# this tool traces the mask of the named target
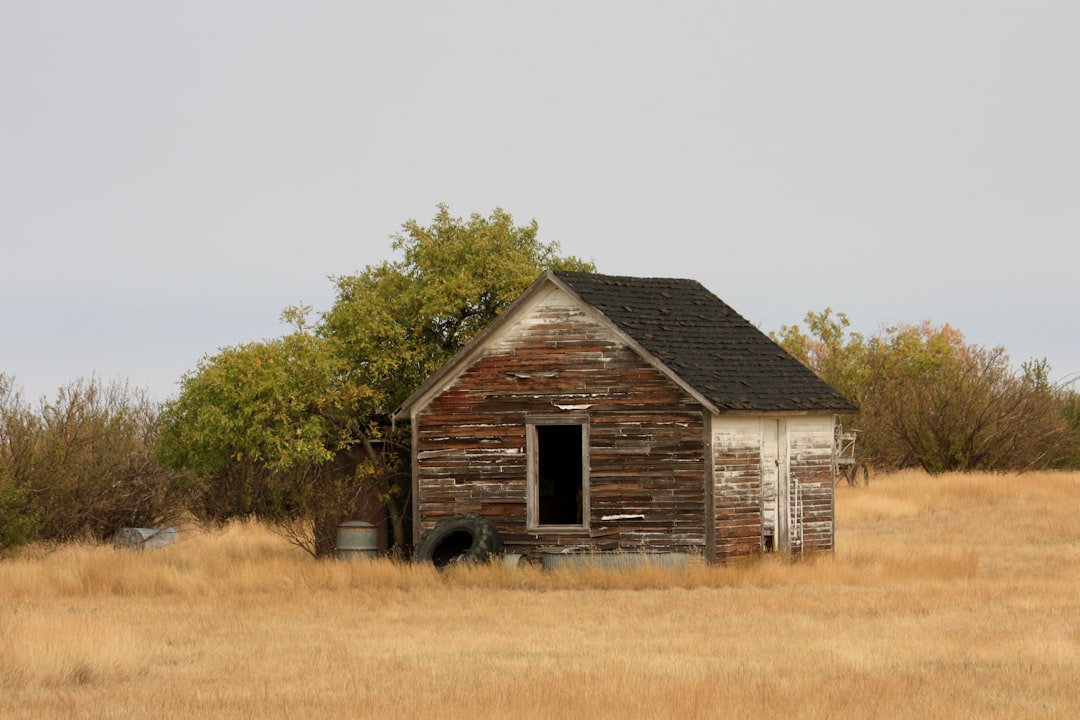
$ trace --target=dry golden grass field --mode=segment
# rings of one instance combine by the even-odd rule
[[[1080,716],[1080,474],[930,476],[909,473],[876,477],[870,488],[837,488],[838,548],[835,556],[791,564],[771,558],[740,568],[637,569],[633,571],[454,568],[447,572],[385,562],[315,562],[258,525],[239,524],[215,533],[186,529],[178,545],[142,553],[105,547],[71,546],[0,561],[0,718],[248,718],[726,718],[1072,718]]]

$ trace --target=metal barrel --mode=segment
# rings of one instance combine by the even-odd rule
[[[378,530],[372,523],[358,520],[351,520],[340,523],[337,529],[336,540],[336,553],[338,558],[346,560],[375,557],[378,552]]]

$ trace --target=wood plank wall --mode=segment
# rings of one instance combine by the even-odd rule
[[[757,417],[713,418],[716,525],[716,562],[725,563],[748,559],[762,551],[763,521],[761,503],[762,480],[761,465],[761,420]]]
[[[750,559],[763,550],[763,515],[761,507],[761,419],[757,417],[715,417],[713,421],[713,434],[716,519],[716,561],[726,563]],[[834,547],[834,480],[832,472],[833,418],[830,414],[789,418],[786,425],[788,476],[793,492],[798,492],[802,532],[792,536],[792,554],[799,555],[832,551]]]
[[[623,344],[615,333],[557,295],[533,307],[527,322],[518,323],[490,343],[482,356],[431,400],[414,418],[419,530],[428,530],[443,518],[456,513],[479,512],[494,521],[508,551],[536,555],[545,548],[570,547],[575,548],[705,552],[705,429],[702,409],[693,398]],[[590,513],[587,530],[528,531],[526,500],[527,467],[525,425],[528,418],[563,413],[588,417]],[[614,515],[643,515],[641,519],[603,519]]]
[[[818,415],[789,421],[788,426],[791,464],[790,473],[799,488],[803,522],[801,546],[794,547],[794,551],[809,554],[834,551],[834,514],[833,438],[834,418],[830,415]]]
[[[690,551],[722,563],[749,559],[762,551],[761,466],[761,420],[758,416],[712,417],[712,443],[706,443],[704,411],[693,398],[619,341],[618,335],[558,295],[540,300],[525,319],[491,340],[479,358],[437,393],[414,417],[417,530],[422,533],[451,514],[477,512],[493,520],[508,551],[536,555],[546,549]],[[527,480],[526,423],[530,418],[562,414],[587,418],[589,429],[589,517],[587,529],[556,531],[527,529]],[[792,549],[797,554],[831,551],[834,547],[834,524],[831,415],[788,419],[789,478],[798,482],[803,528]],[[711,477],[715,518],[707,518],[705,477]],[[715,552],[705,546],[708,534],[715,536]],[[644,518],[610,518],[638,514]]]

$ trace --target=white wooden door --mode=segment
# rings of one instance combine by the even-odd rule
[[[762,419],[761,469],[762,479],[761,486],[764,542],[766,551],[787,553],[791,550],[790,507],[790,484],[788,480],[787,441],[786,421],[782,419]]]

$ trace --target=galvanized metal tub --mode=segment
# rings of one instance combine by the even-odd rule
[[[600,551],[596,552],[544,552],[541,557],[541,567],[546,570],[561,568],[594,567],[619,570],[649,566],[669,568],[686,568],[689,564],[689,557],[687,553],[669,552],[645,552]]]
[[[157,528],[135,528],[127,527],[119,529],[113,539],[114,545],[121,547],[129,547],[142,549],[163,547],[176,542],[179,538],[179,530],[173,527]]]
[[[338,558],[348,560],[363,558],[374,558],[378,553],[378,530],[372,523],[358,520],[351,520],[340,523],[337,529],[336,540],[336,553]]]

